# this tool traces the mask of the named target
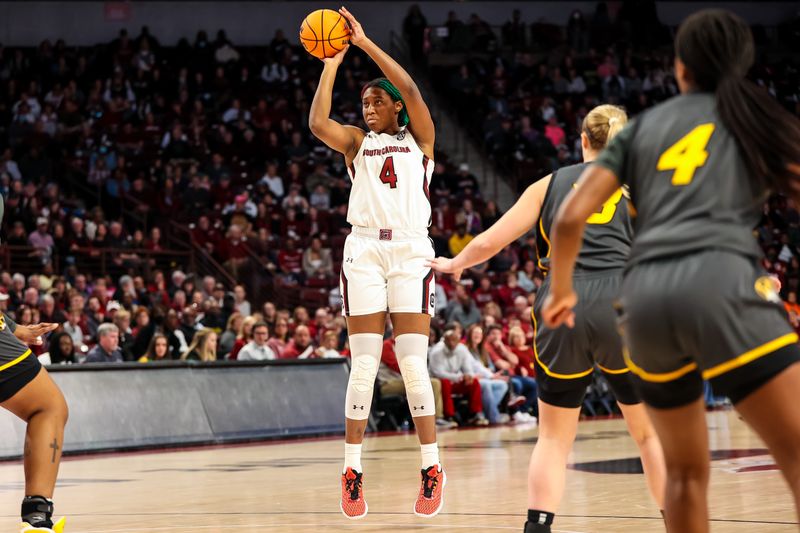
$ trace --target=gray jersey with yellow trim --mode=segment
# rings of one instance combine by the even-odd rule
[[[748,170],[740,154],[736,140],[719,119],[714,95],[709,93],[695,93],[675,97],[653,108],[634,120],[612,140],[595,162],[615,173],[621,183],[628,185],[637,214],[633,224],[636,236],[631,251],[629,265],[660,258],[683,255],[714,248],[732,251],[751,257],[762,256],[752,233],[760,218],[765,192],[751,182]]]
[[[576,262],[576,270],[621,269],[626,265],[632,238],[632,227],[626,199],[621,188],[606,202],[600,210],[588,219],[580,252]],[[587,163],[582,163],[565,167],[553,172],[542,206],[537,226],[537,252],[539,256],[539,266],[545,272],[549,269],[550,243],[551,228],[559,208],[568,194],[572,191]]]

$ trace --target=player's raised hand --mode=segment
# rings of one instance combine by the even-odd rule
[[[453,274],[454,281],[459,281],[463,272],[463,269],[458,268],[453,265],[453,258],[437,257],[426,262],[426,266],[438,272]]]
[[[357,46],[367,39],[364,31],[361,25],[351,13],[343,6],[339,9],[339,13],[343,15],[347,19],[351,32],[350,43]]]
[[[577,296],[571,288],[568,292],[561,294],[554,290],[546,299],[542,311],[542,315],[545,325],[549,328],[556,328],[565,323],[570,328],[574,328],[575,318],[575,314],[573,309],[577,302]]]
[[[327,65],[339,66],[343,61],[344,57],[348,50],[350,45],[346,45],[342,50],[332,57],[328,58],[321,58],[321,61]]]

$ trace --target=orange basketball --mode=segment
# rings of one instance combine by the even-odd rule
[[[348,44],[351,33],[345,17],[336,11],[328,9],[320,9],[309,14],[301,24],[300,33],[300,40],[307,52],[320,59],[334,56]]]

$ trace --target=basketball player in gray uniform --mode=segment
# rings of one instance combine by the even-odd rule
[[[525,526],[525,533],[549,532],[564,491],[567,459],[577,432],[577,425],[585,392],[596,366],[607,378],[639,449],[651,494],[661,509],[665,474],[661,447],[625,365],[613,304],[619,293],[623,270],[630,248],[632,232],[627,200],[622,189],[616,188],[597,212],[586,215],[588,227],[582,243],[576,269],[576,288],[582,299],[579,321],[573,328],[545,326],[541,319],[541,307],[551,287],[548,275],[538,292],[532,315],[535,330],[534,355],[539,396],[539,436],[531,458],[528,480],[528,519]],[[487,260],[508,244],[523,235],[536,223],[538,264],[546,274],[550,267],[550,227],[561,204],[574,187],[586,163],[563,168],[531,185],[516,204],[491,228],[477,237],[454,259],[438,258],[431,265],[438,271],[455,273],[457,278],[463,269]],[[612,137],[622,129],[628,119],[622,109],[604,104],[592,110],[584,121],[581,135],[584,161],[592,161]]]
[[[42,345],[42,336],[56,329],[59,325],[46,323],[27,326],[18,325],[4,313],[0,313],[0,405],[26,422],[27,428],[24,450],[25,496],[22,503],[20,532],[63,533],[64,518],[54,524],[52,520],[53,508],[52,496],[54,491],[63,444],[63,435],[67,417],[67,405],[61,392],[27,345]],[[4,205],[0,196],[0,220],[2,220]]]
[[[686,19],[676,35],[676,76],[682,94],[644,113],[618,135],[580,178],[577,190],[565,200],[554,222],[551,291],[541,313],[549,327],[575,322],[582,311],[571,282],[586,217],[621,184],[627,184],[636,210],[635,237],[622,287],[621,320],[629,353],[625,358],[663,444],[668,474],[665,504],[668,531],[689,533],[708,532],[707,490],[709,475],[708,435],[702,393],[703,378],[711,381],[715,390],[729,397],[746,422],[763,438],[793,492],[796,504],[800,503],[800,414],[795,407],[800,378],[798,337],[790,326],[775,286],[760,265],[761,253],[751,231],[759,221],[766,195],[773,190],[800,199],[800,121],[745,77],[754,60],[754,44],[747,22],[726,10],[703,10]]]

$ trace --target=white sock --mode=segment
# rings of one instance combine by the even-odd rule
[[[422,465],[421,464],[422,469],[426,469],[434,465],[439,464],[440,460],[439,455],[438,443],[435,442],[430,444],[420,444],[421,451]]]
[[[361,458],[362,444],[353,444],[345,443],[345,458],[343,470],[343,474],[346,470],[349,467],[356,471],[361,473],[363,472],[361,462]]]

